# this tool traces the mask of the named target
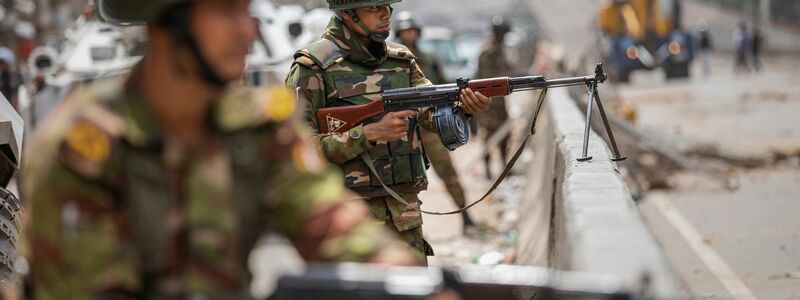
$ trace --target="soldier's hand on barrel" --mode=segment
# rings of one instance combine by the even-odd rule
[[[408,135],[409,117],[417,117],[418,112],[413,110],[405,110],[407,111],[389,112],[378,122],[365,125],[363,130],[364,134],[368,141],[373,142],[387,142],[400,140]]]
[[[488,109],[490,105],[492,100],[478,92],[475,92],[468,88],[466,88],[460,92],[461,105],[465,113],[473,115],[482,112]]]

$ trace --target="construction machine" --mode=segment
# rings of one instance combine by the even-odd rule
[[[631,73],[636,70],[651,70],[659,68],[663,69],[667,79],[689,77],[689,67],[694,55],[693,43],[691,34],[681,28],[682,9],[680,0],[606,0],[600,5],[597,19],[600,31],[599,40],[602,55],[611,79],[620,82],[627,82]]]

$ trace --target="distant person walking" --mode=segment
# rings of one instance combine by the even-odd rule
[[[734,31],[733,36],[733,42],[736,49],[735,52],[735,62],[734,71],[744,70],[745,71],[749,71],[749,67],[747,61],[747,56],[750,51],[748,46],[749,42],[749,38],[747,30],[747,26],[745,22],[740,22],[738,28]]]
[[[698,22],[698,27],[699,55],[702,62],[703,69],[703,73],[706,77],[710,76],[711,71],[710,60],[710,54],[713,48],[713,44],[708,24],[706,20],[703,19]]]
[[[683,20],[682,16],[683,10],[683,5],[681,0],[676,0],[673,2],[672,13],[672,21],[676,29],[680,29],[682,28]]]
[[[753,67],[756,72],[760,71],[762,66],[761,62],[760,57],[762,51],[764,40],[763,35],[758,27],[754,26],[752,33],[750,37],[750,51],[752,62]]]
[[[14,52],[10,49],[5,47],[0,47],[0,91],[11,104],[12,106],[16,108],[17,92],[18,87],[21,80],[15,70],[16,61]]]

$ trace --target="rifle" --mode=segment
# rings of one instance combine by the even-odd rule
[[[588,154],[588,141],[592,108],[592,103],[595,98],[615,154],[614,161],[620,161],[626,159],[620,155],[596,88],[607,79],[602,64],[597,64],[594,74],[585,76],[567,78],[549,79],[543,76],[501,77],[474,80],[466,79],[458,79],[456,83],[384,90],[381,94],[382,101],[375,101],[366,104],[325,108],[315,111],[320,133],[335,133],[344,132],[373,117],[387,112],[428,108],[432,107],[441,112],[434,115],[442,142],[448,149],[453,150],[467,142],[470,130],[463,128],[469,126],[462,111],[453,105],[458,101],[461,90],[468,88],[487,97],[505,96],[515,92],[584,85],[589,88],[589,101],[584,139],[583,155],[578,161],[586,161],[592,159]]]

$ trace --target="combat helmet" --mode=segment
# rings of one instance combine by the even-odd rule
[[[369,39],[375,42],[382,43],[388,38],[390,34],[388,31],[384,32],[373,32],[368,27],[360,18],[355,11],[355,9],[360,8],[374,6],[378,6],[391,5],[391,4],[400,2],[403,0],[327,0],[330,9],[336,11],[344,11],[352,19],[354,23],[367,33]]]
[[[189,29],[188,5],[195,1],[193,0],[97,0],[98,14],[103,21],[117,25],[133,25],[149,23],[158,23],[172,31],[176,42],[188,48],[192,57],[199,65],[202,78],[210,85],[223,88],[228,82],[211,65],[200,49],[197,41]]]
[[[155,20],[168,8],[174,5],[191,1],[193,0],[137,0],[133,1],[129,0],[98,0],[96,4],[99,16],[104,21],[116,25],[135,25],[147,23]]]
[[[411,29],[416,30],[421,33],[422,29],[419,22],[415,19],[411,13],[407,11],[403,11],[398,13],[396,21],[395,32],[398,33],[401,31]]]
[[[328,5],[329,9],[338,11],[341,10],[346,10],[359,8],[372,6],[376,6],[389,5],[395,3],[401,2],[403,0],[327,0]]]
[[[503,17],[498,15],[499,16],[494,16],[491,21],[492,25],[492,31],[496,34],[505,34],[511,31],[511,26],[509,22]]]

